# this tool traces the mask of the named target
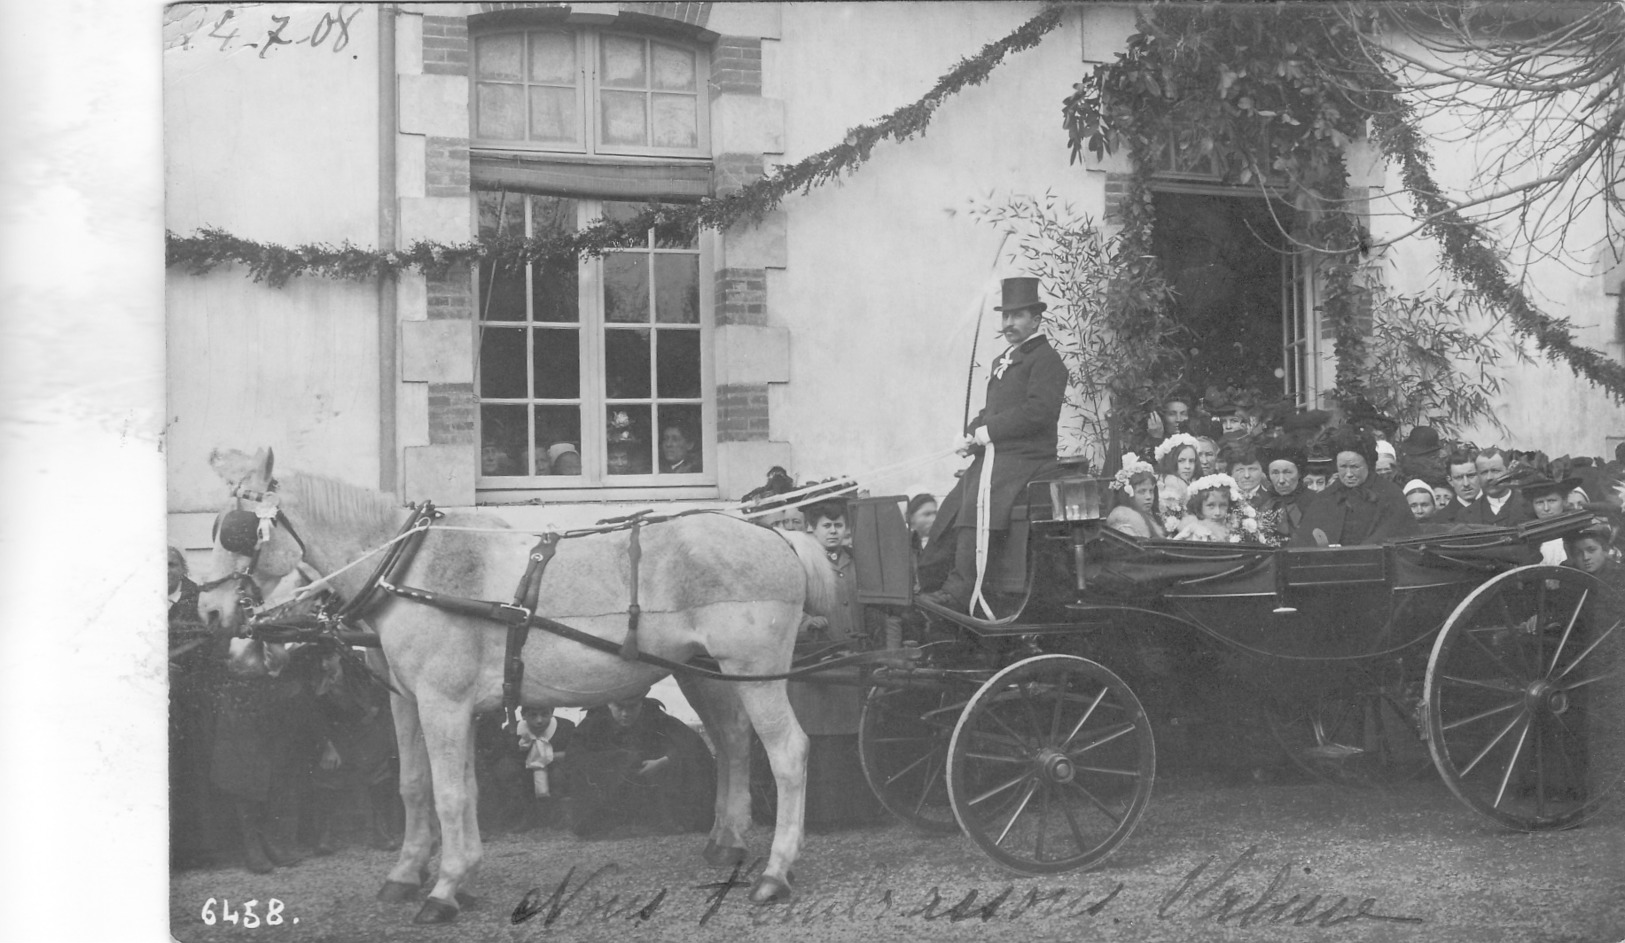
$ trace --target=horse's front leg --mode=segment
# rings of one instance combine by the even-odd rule
[[[442,698],[427,699],[420,695],[419,715],[431,770],[435,805],[441,829],[441,855],[438,879],[415,919],[415,923],[446,923],[455,919],[462,903],[469,899],[459,891],[464,883],[471,879],[481,860],[482,850],[478,828],[475,822],[477,793],[472,787],[473,772],[472,705],[467,702],[458,703]]]
[[[380,901],[403,902],[412,899],[420,892],[424,873],[432,852],[433,834],[432,817],[434,800],[429,759],[415,698],[403,694],[391,693],[391,706],[399,756],[399,790],[404,806],[404,827],[399,856],[378,895]],[[396,690],[406,690],[397,677],[395,683]]]
[[[746,858],[745,831],[750,824],[749,763],[749,743],[750,723],[737,694],[729,683],[701,680],[685,675],[678,675],[678,683],[690,705],[700,717],[715,746],[718,790],[715,805],[715,821],[702,855],[707,863],[716,866],[740,865]]]
[[[794,716],[784,681],[740,684],[738,694],[768,756],[777,787],[777,809],[774,839],[767,865],[750,892],[750,899],[756,903],[769,903],[790,896],[791,868],[798,856],[804,835],[804,806],[808,739]]]

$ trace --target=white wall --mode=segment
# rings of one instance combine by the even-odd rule
[[[211,225],[247,239],[284,243],[349,241],[370,248],[378,242],[378,41],[376,8],[365,6],[348,26],[349,42],[335,53],[342,30],[329,22],[321,46],[299,43],[266,51],[246,46],[278,27],[272,16],[289,18],[281,37],[307,40],[336,4],[233,7],[234,17],[216,30],[226,6],[208,6],[167,28],[164,59],[166,227],[183,235]],[[172,512],[215,509],[222,492],[205,459],[213,446],[280,448],[307,470],[331,473],[362,484],[378,481],[378,295],[375,284],[307,277],[278,290],[252,281],[241,268],[226,267],[202,278],[172,269],[166,283],[169,505]],[[211,31],[227,35],[239,32],[223,52]]]
[[[994,264],[1000,233],[965,216],[968,200],[989,194],[1054,192],[1097,219],[1102,215],[1103,175],[1070,165],[1059,120],[1061,99],[1085,71],[1076,15],[1034,49],[1011,56],[986,82],[945,100],[924,137],[876,146],[871,160],[852,176],[788,201],[788,267],[768,275],[770,316],[791,329],[791,383],[773,403],[773,438],[791,441],[802,477],[858,472],[946,449],[961,425],[974,319],[981,296],[999,275],[1022,274],[1007,263]],[[957,61],[1018,26],[1041,8],[1029,3],[786,4],[777,61],[786,109],[786,163],[842,141],[847,129],[914,101]],[[942,495],[961,461],[947,459],[886,480],[864,480],[875,493],[897,493],[923,482]],[[985,364],[1003,350],[995,311],[984,314],[978,359]],[[985,378],[978,377],[971,411],[984,400]]]

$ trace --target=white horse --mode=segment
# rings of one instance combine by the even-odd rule
[[[432,848],[431,811],[438,815],[441,849],[439,876],[415,920],[435,924],[453,920],[481,861],[471,727],[473,715],[500,706],[506,638],[505,624],[447,612],[392,596],[365,616],[378,632],[396,691],[392,703],[401,756],[401,793],[407,814],[404,843],[379,897],[404,902],[420,891]],[[810,535],[774,531],[723,514],[697,514],[641,528],[639,650],[677,663],[707,653],[730,675],[769,675],[787,671],[803,607],[827,613],[835,596],[834,575]],[[703,852],[709,863],[721,866],[743,862],[749,811],[748,735],[753,726],[766,749],[778,790],[778,811],[769,861],[749,894],[759,904],[786,897],[802,839],[807,740],[790,707],[784,681],[725,682],[679,674],[678,682],[716,744],[718,772],[715,824]],[[397,536],[408,514],[394,498],[327,478],[295,473],[272,479],[272,453],[217,452],[209,459],[242,510],[277,502],[283,515],[253,554],[236,554],[215,542],[214,577],[243,573],[266,590],[301,563],[328,575]],[[491,517],[451,513],[428,532],[401,584],[430,591],[504,603],[511,601],[537,539],[534,534],[457,531],[454,527],[504,528]],[[617,644],[627,635],[630,580],[627,531],[560,540],[542,579],[537,613]],[[666,673],[643,662],[628,661],[537,629],[524,647],[523,704],[592,707],[640,692]],[[244,617],[231,579],[203,594],[198,611],[206,622],[236,627]],[[331,585],[346,598],[355,598],[374,566],[370,560],[335,576]]]

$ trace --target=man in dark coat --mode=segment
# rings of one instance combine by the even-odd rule
[[[1038,333],[1046,304],[1038,298],[1038,278],[1018,277],[1003,280],[1002,304],[996,308],[1003,315],[1001,332],[1010,346],[993,365],[984,409],[971,420],[960,443],[963,454],[979,454],[940,506],[921,567],[923,581],[941,572],[952,552],[952,568],[940,588],[924,597],[940,605],[963,611],[969,606],[976,579],[977,489],[987,461],[986,445],[994,445],[988,508],[990,562],[996,555],[1009,528],[1011,511],[1029,481],[1056,462],[1057,427],[1068,378],[1066,367],[1045,336]]]
[[[1518,490],[1512,488],[1508,479],[1509,455],[1504,450],[1492,447],[1480,451],[1475,459],[1479,479],[1480,495],[1458,520],[1464,523],[1511,527],[1534,519],[1533,509]]]
[[[680,833],[706,831],[713,825],[716,782],[715,760],[700,735],[666,712],[658,699],[636,696],[590,710],[574,733],[567,763],[561,763],[560,775],[565,781],[567,827],[579,837],[597,837],[620,823],[637,822]]]

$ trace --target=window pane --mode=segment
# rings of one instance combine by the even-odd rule
[[[475,138],[490,140],[523,140],[525,124],[525,98],[523,86],[513,85],[500,85],[481,82],[477,84],[477,123]]]
[[[646,102],[644,93],[602,91],[600,95],[602,114],[603,143],[614,145],[644,145],[648,143],[646,128]]]
[[[698,256],[689,254],[662,254],[654,254],[656,320],[661,323],[686,324],[699,324]]]
[[[645,41],[641,39],[609,35],[602,35],[601,42],[602,60],[600,82],[604,87],[647,88],[645,69]]]
[[[482,319],[493,321],[522,321],[526,320],[525,301],[525,276],[523,268],[504,266],[488,260],[480,262],[478,286]]]
[[[653,43],[652,47],[653,65],[653,87],[659,89],[692,91],[696,89],[696,75],[695,54],[689,50]]]
[[[653,128],[653,142],[655,146],[691,148],[696,147],[698,142],[698,133],[695,97],[690,95],[663,95],[657,94],[652,96]]]
[[[546,323],[574,323],[579,321],[579,277],[577,264],[571,259],[535,263],[533,270],[532,289],[533,317],[535,321]]]
[[[524,230],[524,214],[523,195],[493,191],[480,191],[477,195],[479,219],[479,232],[481,236],[495,236],[501,234],[522,235]]]
[[[577,107],[577,94],[575,89],[539,86],[530,88],[530,140],[549,142],[574,143],[579,141],[580,119]]]
[[[610,404],[608,408],[606,447],[606,466],[609,475],[628,475],[651,474],[653,467],[653,445],[650,433],[650,407],[646,405],[632,405]]]
[[[520,80],[523,76],[521,65],[522,39],[520,33],[507,34],[481,37],[476,40],[476,78]]]
[[[566,476],[580,474],[580,406],[536,406],[534,410],[535,434],[532,458],[535,464],[535,474]]]
[[[481,405],[480,411],[481,475],[525,475],[524,445],[528,437],[526,426],[526,408],[521,405]]]
[[[553,31],[530,32],[530,77],[532,81],[571,85],[575,84],[577,75],[575,38],[572,34]]]
[[[532,232],[537,235],[548,235],[576,231],[577,200],[559,197],[532,196],[530,200],[532,223]]]
[[[480,360],[480,377],[479,392],[482,397],[501,398],[524,398],[527,394],[524,334],[522,328],[500,328],[487,326],[482,329]]]
[[[657,227],[654,234],[656,248],[697,249],[699,228],[696,222],[689,221],[685,223],[669,222]]]
[[[580,396],[579,332],[574,329],[548,329],[533,330],[535,376],[535,397],[545,399],[574,399]]]
[[[681,330],[669,329],[659,331],[658,346],[658,393],[659,397],[684,398],[697,398],[701,395],[700,368],[700,333],[696,330]]]
[[[624,323],[647,323],[649,319],[648,278],[649,255],[644,253],[608,253],[603,258],[605,316],[608,321]]]
[[[658,471],[664,474],[697,473],[703,471],[703,450],[700,437],[701,424],[700,405],[667,405],[663,404],[657,409],[660,434],[658,441],[659,455]]]
[[[611,398],[645,398],[650,396],[650,351],[651,331],[647,329],[610,329],[605,331],[606,395]]]

